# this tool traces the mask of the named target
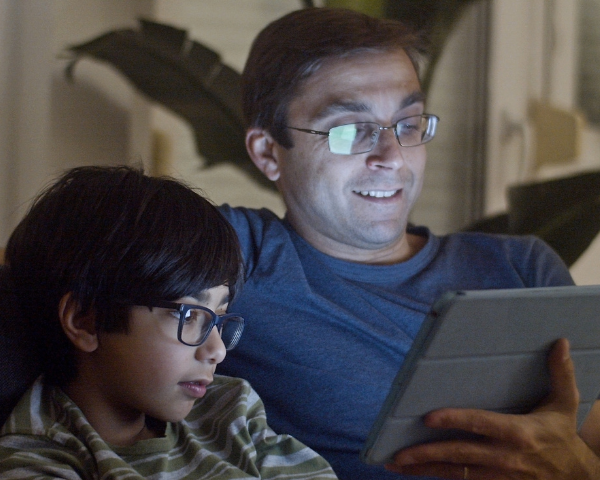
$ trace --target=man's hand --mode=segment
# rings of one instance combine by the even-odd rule
[[[579,394],[576,386],[573,362],[570,357],[568,341],[562,339],[555,344],[549,356],[548,363],[552,380],[552,392],[544,402],[528,415],[509,415],[479,410],[465,409],[443,409],[432,412],[426,416],[425,422],[428,427],[460,429],[484,436],[481,441],[463,440],[441,442],[419,445],[402,450],[395,456],[395,463],[385,466],[390,470],[405,474],[438,476],[443,478],[476,480],[489,479],[600,480],[600,459],[588,446],[578,434],[576,428],[576,415],[579,399]],[[587,425],[587,431],[595,431],[600,438],[600,424],[592,426]]]

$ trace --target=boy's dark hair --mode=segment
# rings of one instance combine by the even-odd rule
[[[369,51],[387,51],[401,48],[406,51],[418,75],[420,55],[426,49],[422,39],[408,25],[396,20],[374,18],[352,10],[329,8],[308,8],[295,11],[276,20],[263,29],[253,42],[242,76],[242,98],[245,120],[250,127],[265,128],[281,146],[288,148],[293,146],[286,125],[288,108],[303,81],[318,70],[324,61],[335,58],[342,58]]]
[[[231,300],[240,286],[242,273],[242,258],[235,231],[214,205],[188,187],[173,179],[148,177],[141,170],[125,166],[111,167],[90,166],[71,169],[38,196],[27,214],[10,237],[6,250],[6,262],[31,333],[39,340],[43,366],[47,383],[63,385],[73,379],[76,372],[73,347],[64,334],[58,318],[58,306],[62,297],[70,292],[84,314],[92,310],[96,316],[96,329],[108,332],[127,332],[129,307],[122,306],[119,301],[173,300],[186,296],[196,296],[203,290],[228,283]]]

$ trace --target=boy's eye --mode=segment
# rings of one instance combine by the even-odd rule
[[[187,324],[191,323],[197,320],[197,311],[195,310],[188,310],[185,314],[184,319],[184,323]]]

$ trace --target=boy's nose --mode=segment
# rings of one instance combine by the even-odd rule
[[[196,358],[200,361],[204,361],[213,364],[217,364],[222,362],[226,355],[226,349],[217,328],[214,327],[206,341],[202,344],[196,347]]]

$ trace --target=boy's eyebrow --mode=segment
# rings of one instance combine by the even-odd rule
[[[315,120],[319,120],[335,114],[348,112],[355,113],[369,112],[372,109],[365,103],[357,101],[348,101],[338,100],[326,105],[323,109],[319,111],[315,117]],[[416,103],[425,103],[426,96],[424,92],[419,90],[410,94],[402,100],[399,106],[399,110],[401,110]]]
[[[203,302],[208,300],[208,295],[206,290],[202,290],[195,298],[200,302]]]
[[[195,297],[199,303],[206,302],[210,301],[210,299],[206,289],[201,292]],[[225,293],[222,298],[219,302],[218,304],[219,306],[224,305],[229,303],[229,293]]]
[[[230,300],[229,294],[226,294],[219,303],[219,306],[228,305]]]

